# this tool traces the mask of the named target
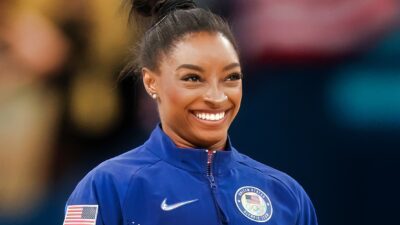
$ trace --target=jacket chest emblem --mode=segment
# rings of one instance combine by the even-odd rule
[[[235,202],[237,207],[242,214],[247,218],[253,221],[258,222],[267,222],[272,216],[273,211],[272,204],[268,196],[261,190],[255,187],[249,186],[243,186],[238,189],[235,194]]]

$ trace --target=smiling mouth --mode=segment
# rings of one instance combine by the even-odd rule
[[[224,111],[222,112],[215,113],[197,112],[193,112],[194,115],[199,119],[207,121],[219,121],[224,119],[226,114]]]

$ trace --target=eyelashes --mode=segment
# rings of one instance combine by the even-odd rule
[[[239,80],[243,79],[243,77],[242,73],[233,73],[229,75],[228,76],[225,80],[232,81]]]
[[[203,79],[200,75],[194,74],[187,74],[181,78],[182,81],[189,82],[199,82],[203,81]],[[243,74],[241,73],[236,72],[228,75],[224,80],[227,81],[235,81],[243,79]]]
[[[184,78],[183,76],[181,80],[183,81],[192,82],[198,82],[202,81],[201,77],[199,75],[195,74],[188,74],[184,76]]]

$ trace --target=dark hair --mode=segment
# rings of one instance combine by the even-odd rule
[[[152,70],[158,69],[158,63],[162,53],[167,54],[173,48],[175,43],[182,39],[186,34],[204,31],[214,33],[218,32],[225,36],[232,44],[238,54],[237,45],[231,30],[227,22],[219,16],[207,10],[203,9],[197,7],[193,0],[130,0],[130,19],[133,18],[145,27],[141,29],[143,33],[142,37],[134,50],[134,58],[123,70],[121,74],[125,76],[133,74],[139,75],[141,72],[141,68],[146,67]],[[151,20],[146,22],[142,17],[146,17]]]

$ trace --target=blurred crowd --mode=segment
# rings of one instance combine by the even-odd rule
[[[129,29],[119,1],[112,0],[84,1],[80,0],[66,1],[38,0],[1,0],[0,5],[0,164],[2,168],[0,174],[0,214],[13,216],[28,213],[49,189],[49,183],[59,178],[62,172],[56,171],[69,163],[78,162],[82,159],[76,153],[84,150],[81,146],[76,148],[69,141],[77,137],[94,138],[109,134],[118,125],[121,112],[121,94],[116,83],[118,72],[123,65],[128,51],[128,42],[134,36]]]
[[[130,50],[137,36],[127,19],[127,13],[122,0],[0,0],[0,224],[54,224],[62,222],[63,203],[78,180],[93,166],[140,143],[157,122],[157,113],[153,101],[144,94],[140,82],[129,78],[118,80],[120,70],[127,62]],[[280,0],[205,0],[197,2],[229,19],[238,38],[245,70],[245,93],[261,92],[260,79],[275,80],[271,76],[298,73],[300,78],[308,76],[309,68],[327,68],[335,75],[325,91],[327,104],[323,106],[329,111],[328,116],[337,124],[345,126],[387,126],[399,132],[398,125],[390,127],[393,123],[400,124],[400,35],[399,22],[400,6],[398,0],[300,0],[296,1]],[[348,67],[345,62],[365,61],[370,67]],[[43,213],[37,216],[38,208],[42,208]],[[303,95],[297,92],[294,86],[293,95]],[[56,212],[54,217],[48,216],[49,212]],[[53,203],[44,204],[44,198]],[[270,92],[262,92],[260,96]],[[252,101],[245,101],[245,105]]]

